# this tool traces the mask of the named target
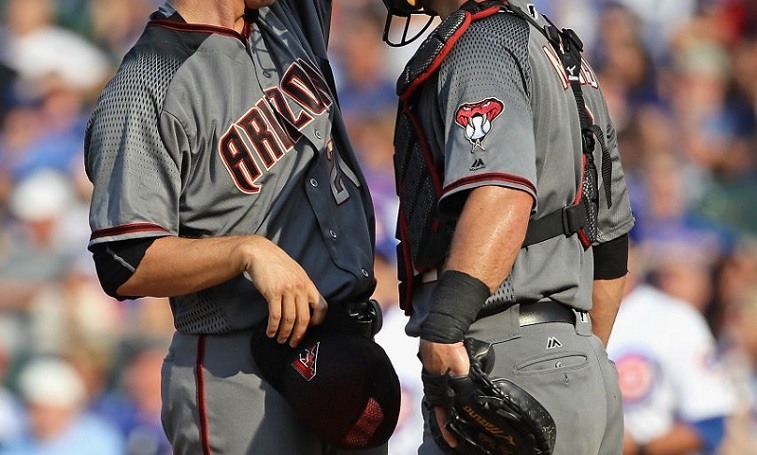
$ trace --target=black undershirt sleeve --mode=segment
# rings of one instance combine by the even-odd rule
[[[593,246],[594,268],[594,280],[607,280],[619,278],[623,276],[627,273],[628,255],[628,235],[626,234],[618,238],[605,243]]]
[[[143,296],[122,296],[117,293],[117,289],[133,275],[143,258],[147,250],[157,238],[153,237],[110,242],[95,245],[91,247],[99,281],[104,291],[109,295],[120,300],[133,299]]]

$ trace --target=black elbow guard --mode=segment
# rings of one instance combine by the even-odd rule
[[[120,300],[142,297],[140,296],[122,296],[117,293],[117,289],[133,275],[148,249],[157,238],[141,238],[129,240],[117,241],[94,245],[89,249],[92,251],[98,278],[103,289],[107,294]]]
[[[628,233],[618,238],[605,243],[600,244],[593,247],[594,269],[594,280],[608,280],[622,277],[627,273],[628,255]]]

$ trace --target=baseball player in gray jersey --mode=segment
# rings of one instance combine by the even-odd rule
[[[405,310],[410,316],[407,333],[421,338],[420,351],[426,385],[427,425],[420,454],[435,454],[462,447],[461,453],[537,453],[618,455],[622,450],[622,413],[616,372],[604,349],[616,314],[627,269],[627,233],[634,225],[614,131],[595,73],[580,55],[582,44],[571,30],[559,29],[522,0],[481,2],[460,0],[384,0],[389,12],[389,20],[420,14],[439,15],[442,20],[407,65],[398,83],[400,105],[395,142],[395,163],[401,207],[399,224],[401,293]],[[539,401],[553,418],[557,435],[552,449],[501,446],[495,451],[476,451],[462,445],[472,440],[461,425],[450,424],[451,409],[428,397],[435,375],[467,376],[473,358],[461,342],[466,337],[490,343],[496,355],[490,378],[507,378]]]
[[[372,203],[349,142],[334,96],[333,81],[326,55],[331,9],[330,0],[171,0],[152,15],[143,34],[100,97],[86,134],[85,157],[87,174],[94,184],[90,217],[92,232],[90,244],[103,288],[115,297],[169,296],[176,332],[163,367],[163,424],[176,454],[308,454],[339,453],[297,419],[288,402],[262,378],[250,352],[251,330],[258,322],[267,320],[267,335],[294,348],[334,305],[367,300],[374,290]],[[316,374],[317,348],[301,358],[310,380]],[[385,445],[358,453],[386,453]]]

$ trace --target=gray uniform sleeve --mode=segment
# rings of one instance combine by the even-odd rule
[[[178,152],[187,141],[181,124],[171,115],[163,112],[162,106],[169,83],[180,62],[169,57],[150,53],[141,55],[136,52],[127,58],[117,74],[102,93],[88,127],[85,148],[85,168],[94,185],[90,213],[90,224],[92,231],[90,246],[104,242],[136,238],[177,235],[179,227],[179,202],[182,189],[182,155]]]
[[[473,24],[455,45],[440,69],[438,89],[439,109],[444,123],[445,145],[445,168],[443,193],[440,203],[440,210],[453,215],[459,213],[469,191],[477,187],[488,185],[502,186],[524,191],[534,198],[534,211],[536,207],[536,162],[533,114],[529,99],[530,74],[527,59],[528,28],[524,22],[504,21],[510,30],[487,29],[483,26],[487,19]]]
[[[595,118],[595,122],[603,131],[611,160],[612,177],[609,183],[600,177],[599,181],[599,189],[598,234],[597,243],[604,243],[617,238],[629,232],[633,226],[634,220],[632,214],[627,186],[622,166],[616,131],[610,116],[605,102],[598,91],[593,91],[593,95],[587,100],[588,106]],[[601,177],[604,164],[600,147],[596,147],[594,155],[599,174]],[[610,184],[612,204],[608,207],[605,186]],[[584,88],[584,94],[592,92]]]
[[[599,189],[600,198],[598,220],[598,240],[602,243],[615,239],[629,232],[633,226],[634,222],[627,185],[621,163],[616,131],[608,115],[605,131],[612,164],[611,196],[612,204],[608,210],[604,186],[608,183],[602,182]]]

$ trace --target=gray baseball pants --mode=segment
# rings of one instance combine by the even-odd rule
[[[591,322],[586,312],[576,312],[576,323],[552,322],[520,327],[518,304],[504,312],[479,320],[472,327],[469,336],[492,343],[495,351],[495,365],[491,376],[507,378],[531,394],[542,403],[552,416],[557,426],[557,436],[554,455],[618,455],[622,453],[623,421],[617,370],[609,359],[601,342],[591,331]],[[422,455],[435,455],[443,453],[435,443],[428,426],[429,413],[424,405],[424,438],[418,453]]]
[[[162,369],[162,420],[164,429],[176,455],[338,455],[342,454],[369,455],[387,455],[387,446],[363,451],[340,451],[325,443],[294,417],[293,411],[283,397],[260,377],[249,348],[251,332],[244,331],[231,334],[199,336],[175,333]]]

